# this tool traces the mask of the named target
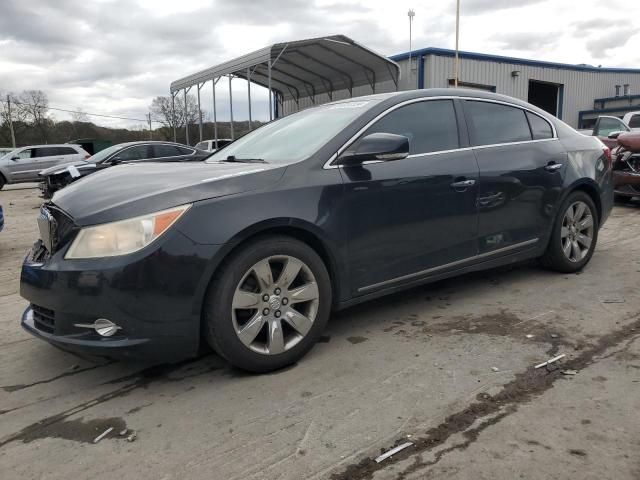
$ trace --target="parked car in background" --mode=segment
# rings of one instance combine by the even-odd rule
[[[615,193],[615,199],[619,202],[627,202],[634,197],[640,197],[640,132],[632,132],[619,134],[616,139],[619,146],[613,150],[613,173]]]
[[[78,145],[68,144],[61,144],[59,145],[42,145],[22,147],[13,150],[0,158],[0,189],[6,184],[39,181],[38,173],[44,169],[71,162],[82,162],[90,156],[87,152]]]
[[[51,198],[54,192],[75,181],[92,173],[118,164],[125,163],[154,161],[159,162],[176,162],[199,161],[204,160],[210,153],[180,144],[171,142],[152,141],[132,142],[118,144],[102,150],[86,160],[71,162],[40,171],[41,187],[44,198]]]
[[[222,148],[230,143],[234,141],[231,139],[217,139],[217,148],[216,145],[216,140],[205,140],[200,142],[195,145],[195,148],[206,151],[213,152]]]
[[[632,130],[624,121],[617,117],[613,116],[599,116],[590,134],[588,131],[581,130],[584,134],[598,137],[601,141],[611,149],[612,149],[618,146],[614,136],[612,134],[620,132],[628,132]]]
[[[624,115],[622,121],[633,131],[640,130],[640,111],[632,111],[634,112],[629,112]]]
[[[202,338],[232,364],[249,371],[268,372],[294,363],[310,350],[322,334],[331,311],[423,283],[537,257],[546,267],[562,272],[577,272],[588,263],[594,251],[600,229],[613,207],[613,188],[610,150],[595,138],[585,137],[543,110],[511,97],[464,89],[427,89],[359,97],[310,108],[273,121],[247,134],[207,159],[177,168],[165,163],[120,165],[91,176],[61,191],[41,208],[38,224],[41,236],[23,262],[20,293],[30,304],[22,316],[22,326],[30,333],[63,349],[108,356],[171,360],[197,354]]]

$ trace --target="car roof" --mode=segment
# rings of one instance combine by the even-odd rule
[[[37,148],[58,147],[70,147],[68,146],[81,148],[81,146],[74,144],[64,143],[66,144],[51,144],[35,145],[31,145],[19,147],[17,147],[13,150],[28,148]]]

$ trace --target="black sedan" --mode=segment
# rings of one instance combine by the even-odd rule
[[[41,171],[38,175],[42,178],[41,187],[44,198],[51,198],[54,192],[79,179],[94,172],[122,163],[155,161],[170,162],[197,161],[204,160],[211,153],[173,142],[151,141],[144,142],[131,142],[114,145],[103,150],[90,157],[85,161],[79,161],[58,165]]]
[[[252,371],[270,371],[298,361],[317,342],[332,311],[419,284],[532,258],[559,272],[576,272],[592,257],[600,228],[612,210],[613,194],[610,151],[596,138],[584,136],[533,105],[504,96],[467,90],[439,89],[375,95],[331,103],[287,116],[253,131],[204,161],[175,168],[166,164],[116,166],[57,192],[54,201],[44,205],[38,219],[41,237],[23,263],[20,294],[31,303],[22,318],[22,326],[32,334],[67,350],[111,356],[172,360],[196,354],[202,339],[235,366]]]

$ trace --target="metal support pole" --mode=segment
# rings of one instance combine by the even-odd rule
[[[412,23],[415,13],[413,9],[408,10],[409,24],[409,53],[408,64],[407,85],[409,89],[411,86],[411,79],[412,67],[411,63],[412,59]]]
[[[176,114],[175,109],[175,93],[171,93],[172,109],[172,116],[173,136],[173,142],[177,142],[176,124],[177,122]]]
[[[189,140],[188,120],[187,99],[187,89],[183,90],[184,106],[184,111],[185,129],[186,145],[190,145]]]
[[[151,115],[150,111],[147,115],[148,119],[149,129],[149,139],[151,140],[153,139],[152,134],[152,126]]]
[[[455,49],[454,80],[454,84],[456,88],[458,87],[459,71],[459,28],[460,6],[460,0],[456,0],[456,30]]]
[[[272,98],[271,77],[271,73],[272,65],[271,60],[268,60],[268,79],[269,101],[269,109],[270,121],[273,120],[273,104]]]
[[[203,133],[202,114],[200,98],[200,90],[203,84],[198,84],[197,87],[197,101],[198,105],[199,125],[199,141],[202,142],[203,138]]]
[[[230,134],[231,140],[234,140],[234,130],[233,111],[232,90],[232,80],[233,76],[229,75],[229,90],[230,112]]]
[[[213,103],[213,109],[214,131],[214,136],[215,148],[217,151],[218,145],[218,133],[217,122],[216,99],[216,85],[218,80],[217,79],[213,79],[212,83]]]
[[[252,129],[252,120],[251,99],[251,72],[249,66],[247,69],[247,77],[248,99],[248,105],[249,127],[250,132]]]
[[[11,100],[9,95],[7,95],[7,99],[8,117],[10,131],[11,135],[12,145],[13,148],[16,148],[15,134],[13,126],[12,118],[11,105]]]

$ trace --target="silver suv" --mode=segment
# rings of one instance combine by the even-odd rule
[[[43,170],[56,165],[89,158],[91,156],[84,149],[77,145],[71,144],[62,144],[58,145],[46,145],[30,146],[18,148],[0,157],[0,190],[6,184],[40,181],[38,173]]]

